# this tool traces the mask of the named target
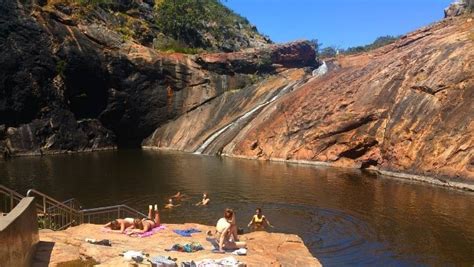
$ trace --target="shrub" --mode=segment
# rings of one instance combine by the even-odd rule
[[[370,44],[363,46],[350,47],[346,50],[343,52],[346,54],[352,54],[364,52],[368,52],[368,51],[376,49],[394,42],[400,38],[400,36],[395,36],[385,35],[387,36],[383,36],[376,38],[374,42]]]

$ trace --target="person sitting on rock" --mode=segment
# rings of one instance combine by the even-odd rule
[[[248,227],[252,227],[251,229],[255,231],[264,231],[267,226],[273,228],[269,221],[262,213],[261,207],[256,209],[256,214],[253,216],[251,221],[249,222]]]
[[[128,229],[134,226],[134,218],[128,218],[120,219],[120,218],[110,222],[103,226],[106,228],[111,229],[111,232],[123,233]]]
[[[157,204],[154,205],[154,209],[155,215],[153,219],[152,218],[153,205],[149,205],[149,207],[148,218],[141,219],[135,219],[134,222],[133,228],[131,231],[127,231],[129,235],[137,234],[141,234],[149,231],[156,227],[158,227],[161,225],[159,213]]]
[[[196,206],[200,206],[200,205],[204,206],[208,204],[210,200],[208,195],[207,193],[203,193],[203,197],[202,200],[195,204]]]
[[[219,248],[218,252],[223,253],[227,249],[234,250],[232,249],[246,248],[246,242],[240,242],[238,238],[237,231],[236,221],[235,216],[235,212],[231,209],[226,208],[224,212],[224,217],[219,219],[216,225],[216,240],[218,243]]]

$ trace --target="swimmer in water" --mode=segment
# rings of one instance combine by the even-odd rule
[[[165,205],[165,208],[168,209],[172,209],[172,208],[180,206],[180,204],[175,205],[173,202],[173,200],[171,197],[168,201],[168,204]]]
[[[204,206],[208,204],[210,200],[210,199],[207,193],[203,193],[203,197],[202,200],[195,204],[195,206],[202,206],[200,205]]]
[[[248,227],[255,231],[261,231],[265,230],[267,226],[273,228],[269,221],[262,213],[261,207],[256,209],[256,214],[253,216],[251,221],[249,222]]]

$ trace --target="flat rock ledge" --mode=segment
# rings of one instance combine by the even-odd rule
[[[40,243],[38,247],[33,266],[65,266],[69,263],[76,262],[94,262],[101,266],[134,266],[118,255],[128,250],[144,251],[152,256],[170,256],[177,259],[178,267],[182,261],[197,261],[205,259],[219,259],[232,256],[248,266],[321,266],[320,262],[312,256],[300,237],[290,234],[259,232],[254,232],[242,235],[240,239],[247,242],[249,253],[245,256],[212,253],[213,245],[206,238],[206,232],[215,227],[197,224],[164,224],[166,228],[149,237],[141,238],[131,237],[121,234],[103,232],[100,225],[85,224],[60,231],[40,230]],[[200,242],[204,250],[191,253],[164,251],[176,243],[185,244],[191,242]],[[203,232],[192,234],[192,237],[183,237],[173,232],[174,229],[186,229],[195,228]],[[87,237],[99,240],[106,239],[111,240],[112,246],[110,247],[90,244],[84,241]],[[140,266],[152,266],[148,264],[140,264]]]

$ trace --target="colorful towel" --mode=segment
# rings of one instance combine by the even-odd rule
[[[132,236],[141,238],[148,237],[166,228],[164,225],[160,225],[160,226],[154,228],[144,233],[133,235]]]
[[[200,243],[196,242],[191,242],[193,243],[188,243],[184,245],[178,244],[173,245],[171,248],[172,249],[164,249],[167,251],[172,251],[185,252],[189,253],[197,251],[204,250],[204,249]]]
[[[173,230],[175,233],[180,235],[184,237],[191,237],[192,232],[193,233],[197,233],[202,231],[199,230],[194,228],[188,228],[190,229],[180,230]]]
[[[227,258],[219,259],[205,259],[200,261],[194,262],[184,262],[184,266],[193,266],[204,267],[244,267],[247,265],[246,264],[232,257],[225,257]]]

